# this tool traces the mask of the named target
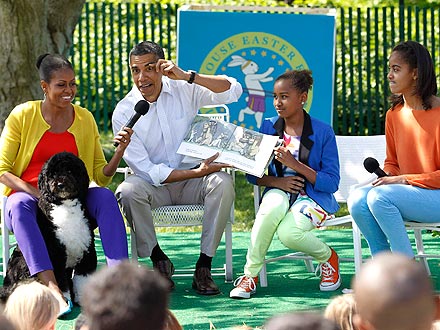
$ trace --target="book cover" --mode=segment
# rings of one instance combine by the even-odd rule
[[[228,164],[239,170],[259,177],[263,176],[266,169],[273,156],[273,148],[279,144],[279,137],[264,134],[220,120],[218,120],[203,116],[196,116],[191,126],[189,131],[179,147],[177,153],[190,157],[186,159],[193,161],[196,159],[202,160],[210,157],[219,152],[219,156],[215,161]]]

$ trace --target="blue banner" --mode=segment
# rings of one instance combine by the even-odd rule
[[[275,78],[287,70],[294,69],[308,69],[312,71],[314,83],[305,108],[312,116],[332,125],[334,76],[335,32],[335,15],[284,13],[218,12],[187,10],[179,10],[177,60],[179,66],[186,70],[192,69],[204,74],[225,74],[236,78],[242,84],[244,91],[239,101],[230,105],[230,122],[251,129],[258,130],[263,119],[277,115],[273,105],[273,85]]]

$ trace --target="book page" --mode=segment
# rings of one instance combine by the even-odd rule
[[[233,135],[236,125],[223,121],[201,116],[196,116],[191,126],[189,131],[182,142],[177,151],[177,153],[201,159],[206,159],[214,155],[215,153],[220,152],[227,146],[229,140]]]
[[[206,159],[219,152],[220,154],[216,161],[234,166],[235,168],[259,177],[263,175],[265,170],[273,155],[273,149],[277,144],[279,137],[264,134],[229,123],[201,116],[196,116],[189,131],[180,146],[177,153],[184,155],[193,162],[197,158],[201,160]]]
[[[273,149],[277,143],[279,138],[278,136],[271,136],[241,127],[236,127],[232,138],[229,140],[228,144],[220,155],[217,161],[233,165],[236,168],[250,174],[260,177],[264,174],[265,169],[272,158],[273,153]]]

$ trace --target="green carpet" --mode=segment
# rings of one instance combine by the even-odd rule
[[[175,278],[176,287],[171,296],[170,308],[175,314],[185,330],[196,329],[225,329],[237,326],[246,325],[252,327],[261,327],[266,319],[275,314],[295,310],[322,310],[326,305],[331,297],[341,293],[342,288],[349,288],[354,272],[354,265],[350,262],[341,263],[342,284],[340,290],[333,292],[320,292],[319,287],[319,279],[312,273],[307,272],[304,262],[300,260],[293,261],[279,261],[268,265],[268,288],[257,287],[257,293],[250,300],[235,300],[229,298],[229,292],[232,288],[232,283],[226,283],[222,277],[214,277],[222,292],[222,295],[207,297],[198,295],[191,289],[192,277],[183,277]],[[169,256],[176,268],[193,267],[199,254],[199,233],[166,233],[158,235],[159,241],[163,249]],[[341,257],[352,257],[351,229],[339,229],[337,230],[316,230],[316,234],[336,250]],[[234,278],[242,274],[250,232],[234,232],[233,237],[233,256]],[[73,329],[75,320],[80,310],[77,306],[68,318],[57,322],[57,330]],[[436,290],[440,290],[440,269],[438,260],[430,260],[432,277]],[[288,252],[275,237],[268,254],[269,257],[280,255]],[[424,234],[427,251],[438,250],[438,243],[440,238],[432,238],[430,234]],[[217,256],[213,259],[213,267],[218,267],[224,263],[224,248],[223,243],[219,248]],[[104,262],[101,245],[97,242],[99,261]],[[364,240],[363,249],[364,259],[370,255]],[[139,261],[151,266],[149,259]]]

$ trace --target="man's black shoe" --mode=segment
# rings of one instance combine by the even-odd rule
[[[175,269],[173,263],[169,260],[171,259],[168,259],[164,260],[160,260],[156,262],[153,262],[153,267],[169,281],[169,288],[170,290],[174,289],[175,285],[174,281],[172,280],[172,276],[174,272]]]
[[[199,294],[204,295],[216,295],[221,293],[218,287],[215,283],[212,278],[210,269],[206,267],[203,267],[196,269],[193,278],[192,288]]]

